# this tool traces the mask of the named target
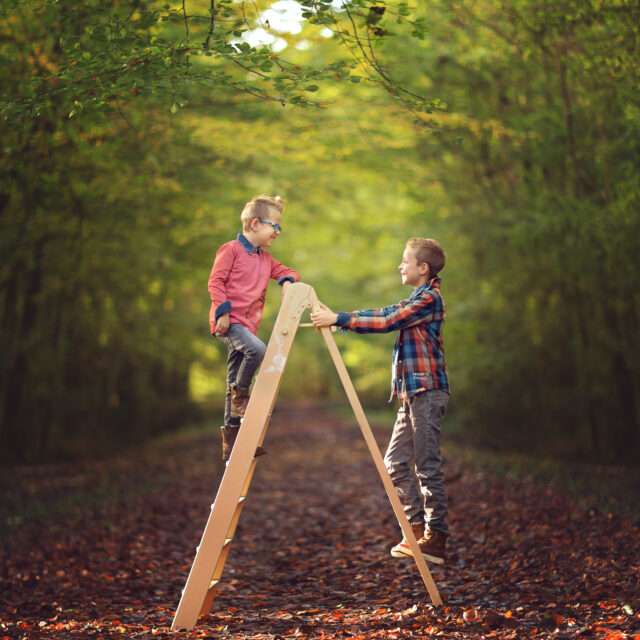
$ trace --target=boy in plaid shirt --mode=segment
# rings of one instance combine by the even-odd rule
[[[429,562],[444,563],[446,542],[449,532],[446,520],[448,509],[440,449],[441,424],[449,397],[449,384],[442,337],[442,327],[445,317],[445,305],[441,294],[439,273],[445,264],[445,254],[440,244],[433,239],[411,238],[407,243],[399,268],[403,283],[415,289],[409,298],[393,305],[379,309],[335,313],[324,305],[310,317],[317,327],[336,326],[360,333],[382,333],[398,331],[392,359],[392,397],[398,397],[401,403],[385,457],[385,463],[423,555]],[[408,557],[412,555],[408,542],[404,539],[392,548],[391,555],[395,557]]]

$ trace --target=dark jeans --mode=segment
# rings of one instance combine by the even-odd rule
[[[427,529],[440,531],[448,535],[449,529],[446,520],[448,508],[440,448],[441,424],[450,394],[439,390],[432,390],[419,393],[401,404],[384,460],[407,517],[411,524],[425,522]]]
[[[266,348],[264,343],[244,326],[238,323],[232,323],[225,335],[216,335],[228,348],[226,389],[224,421],[225,425],[239,425],[241,418],[231,418],[230,413],[231,386],[234,385],[241,388],[248,388],[251,384],[254,375],[263,360]]]

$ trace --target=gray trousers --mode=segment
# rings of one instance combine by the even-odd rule
[[[262,362],[267,347],[261,340],[245,327],[238,323],[232,323],[225,335],[216,334],[216,337],[224,343],[228,349],[225,406],[224,421],[225,425],[240,425],[241,418],[231,418],[230,406],[232,385],[242,388],[249,388],[255,372]]]
[[[384,461],[409,522],[413,524],[424,522],[427,529],[440,531],[448,535],[449,529],[446,520],[448,509],[440,447],[441,424],[449,398],[449,393],[439,390],[421,392],[405,401],[400,405]]]

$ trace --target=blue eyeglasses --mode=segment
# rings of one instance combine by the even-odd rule
[[[277,223],[262,219],[259,219],[259,221],[266,224],[271,225],[276,233],[280,233],[283,231],[282,230],[281,226]]]

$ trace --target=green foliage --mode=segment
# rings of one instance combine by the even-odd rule
[[[188,386],[199,363],[221,370],[223,362],[210,337],[206,339],[206,278],[216,247],[237,232],[236,214],[251,193],[262,166],[243,159],[236,146],[249,143],[247,136],[230,139],[231,128],[196,143],[192,138],[196,125],[169,123],[167,104],[172,115],[191,102],[204,123],[213,111],[219,123],[283,121],[278,111],[238,100],[243,94],[278,99],[277,103],[310,104],[305,95],[318,93],[322,79],[347,76],[353,64],[337,56],[319,65],[291,62],[263,47],[236,40],[254,26],[237,3],[217,2],[207,20],[166,4],[45,2],[22,2],[2,9],[2,96],[0,209],[2,213],[2,347],[0,402],[2,451],[11,459],[39,459],[83,453],[106,453],[118,446],[182,424],[194,413]],[[224,139],[232,142],[227,150],[221,149]],[[317,16],[329,7],[314,7]]]
[[[639,10],[636,3],[568,2],[558,9],[531,2],[440,2],[429,14],[431,28],[428,46],[411,50],[411,61],[404,59],[406,48],[394,48],[396,78],[419,91],[425,82],[447,102],[449,112],[439,118],[443,134],[463,139],[443,164],[443,144],[433,139],[423,154],[442,181],[451,201],[450,223],[463,234],[467,269],[476,276],[465,290],[457,291],[461,305],[449,333],[456,404],[470,429],[500,446],[521,446],[544,453],[562,452],[589,456],[601,462],[615,460],[637,461],[640,448],[640,312],[637,274],[640,269],[639,181],[631,165],[638,154],[639,124],[635,95],[638,81]],[[413,66],[426,69],[420,78],[409,72]]]
[[[36,2],[24,2],[3,9],[3,29],[8,36],[0,51],[1,70],[12,77],[21,76],[21,82],[2,83],[10,89],[0,97],[0,114],[7,118],[38,117],[56,103],[71,117],[87,111],[102,113],[118,108],[118,104],[148,94],[161,97],[174,114],[188,102],[184,97],[192,86],[219,91],[238,91],[258,98],[302,106],[318,105],[312,95],[320,82],[348,75],[360,64],[368,79],[384,86],[388,91],[403,94],[402,89],[386,74],[373,51],[389,32],[381,26],[392,13],[399,23],[409,23],[407,3],[399,3],[396,11],[388,11],[372,2],[345,3],[339,10],[324,1],[300,2],[301,16],[308,24],[331,29],[343,43],[348,54],[323,65],[301,65],[253,38],[257,29],[264,30],[268,25],[254,3],[228,0],[165,3],[154,1],[148,3],[91,0],[82,3],[54,0]],[[407,95],[400,97],[420,107],[422,98]],[[423,28],[420,22],[412,24],[413,33],[420,38]],[[352,82],[359,82],[362,76],[355,76]]]
[[[6,455],[34,459],[109,448],[184,424],[195,413],[194,398],[210,413],[221,400],[225,368],[224,348],[208,335],[207,277],[218,246],[237,235],[242,205],[255,193],[282,194],[288,202],[274,256],[297,271],[335,311],[382,306],[408,296],[395,271],[407,237],[438,237],[448,253],[442,288],[448,307],[445,340],[453,390],[451,409],[474,436],[501,446],[590,457],[598,461],[637,460],[640,446],[639,211],[638,3],[565,2],[560,9],[525,0],[375,2],[355,0],[338,9],[330,2],[302,2],[301,33],[293,34],[265,24],[265,6],[230,1],[169,4],[73,3],[42,0],[2,8],[0,56],[2,155],[0,159],[1,439]],[[389,358],[394,336],[335,336],[367,408],[385,404],[389,389]],[[282,386],[283,395],[344,398],[323,344],[313,330],[300,330]],[[271,286],[260,335],[267,340],[279,305],[279,288]],[[260,26],[285,48],[256,45],[253,37]]]
[[[2,272],[2,438],[9,456],[37,456],[62,450],[67,454],[85,446],[89,434],[92,449],[106,451],[115,446],[172,427],[188,412],[187,377],[190,360],[188,350],[181,351],[178,344],[188,338],[188,294],[180,280],[184,275],[184,253],[178,231],[185,218],[180,186],[172,175],[188,158],[168,163],[161,161],[182,139],[181,134],[153,138],[154,124],[131,114],[130,120],[80,127],[67,118],[41,118],[25,131],[3,129],[3,139],[10,142],[2,162]]]

